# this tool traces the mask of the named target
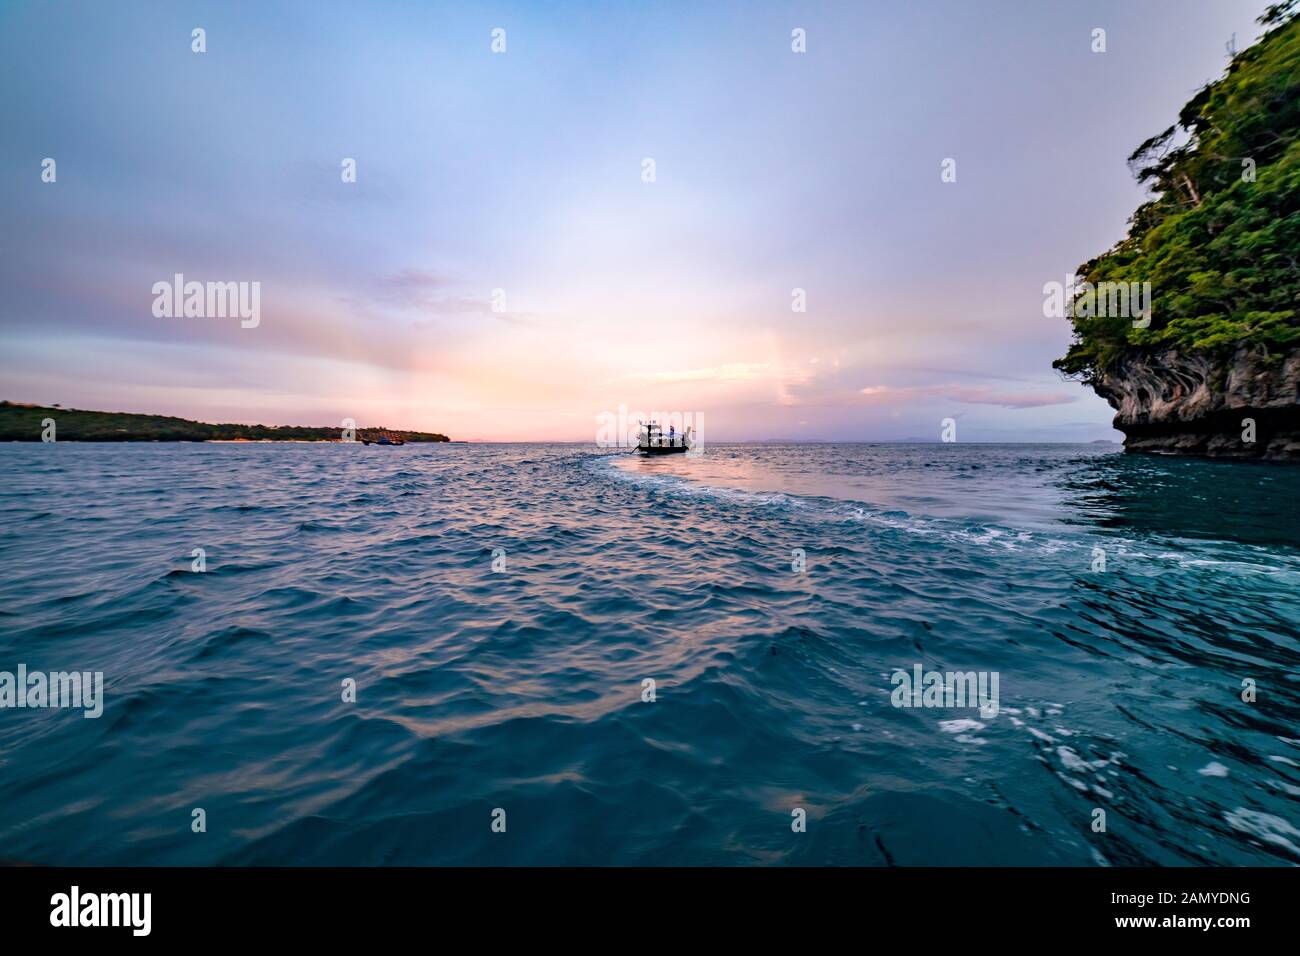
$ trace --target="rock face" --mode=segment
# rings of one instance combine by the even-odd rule
[[[1125,448],[1131,452],[1300,461],[1300,349],[1270,354],[1260,347],[1243,347],[1226,357],[1168,349],[1133,350],[1124,357],[1116,369],[1102,376],[1092,387],[1117,410],[1113,427],[1126,433]],[[1248,418],[1255,422],[1254,443],[1245,441]]]

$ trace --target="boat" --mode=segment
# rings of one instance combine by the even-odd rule
[[[398,436],[385,432],[380,432],[377,437],[362,437],[361,441],[363,445],[368,445],[373,444],[387,446],[400,446],[406,443],[404,439]]]
[[[650,422],[641,425],[637,447],[638,452],[653,455],[689,452],[693,444],[693,428],[688,428],[682,434],[664,433],[658,423]]]

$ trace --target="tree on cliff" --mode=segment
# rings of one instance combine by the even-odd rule
[[[1078,267],[1079,282],[1150,282],[1154,308],[1148,328],[1135,328],[1129,316],[1074,316],[1075,338],[1066,356],[1053,363],[1058,370],[1092,383],[1129,349],[1152,345],[1210,352],[1255,343],[1274,350],[1300,345],[1300,0],[1284,0],[1269,7],[1259,20],[1267,31],[1257,43],[1234,56],[1224,76],[1203,88],[1181,111],[1177,123],[1141,144],[1128,159],[1137,179],[1151,186],[1152,198],[1134,211],[1127,236],[1108,252]]]

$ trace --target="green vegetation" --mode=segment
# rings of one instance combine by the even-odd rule
[[[1128,236],[1108,252],[1078,268],[1080,282],[1150,282],[1154,306],[1149,328],[1133,328],[1131,317],[1073,317],[1075,339],[1066,356],[1053,363],[1055,368],[1091,383],[1113,366],[1129,347],[1171,346],[1218,353],[1253,343],[1274,351],[1300,345],[1300,0],[1272,4],[1259,21],[1269,31],[1253,46],[1235,55],[1224,76],[1201,90],[1183,109],[1176,124],[1140,145],[1128,160],[1139,181],[1151,185],[1153,197],[1132,214]]]
[[[75,410],[0,401],[0,441],[40,441],[46,418],[55,421],[55,438],[60,441],[192,441],[224,440],[335,441],[341,439],[341,427],[275,426],[228,424],[210,424],[166,416]],[[409,442],[445,442],[450,440],[443,434],[382,429],[358,429],[357,438],[365,437],[371,432],[385,432]]]

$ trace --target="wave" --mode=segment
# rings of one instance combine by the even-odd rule
[[[704,461],[644,463],[575,446],[463,446],[334,459],[268,447],[239,448],[240,468],[213,487],[228,448],[60,448],[63,473],[34,476],[43,448],[0,448],[0,512],[6,516],[0,559],[0,665],[103,670],[107,692],[101,720],[53,711],[12,712],[0,725],[0,762],[8,784],[0,815],[6,855],[35,862],[96,864],[627,863],[1215,865],[1294,864],[1300,709],[1297,556],[1287,472],[1140,464],[1076,448],[711,447]],[[891,673],[914,667],[999,673],[1000,713],[892,706]],[[203,805],[222,825],[194,841],[183,808]],[[508,810],[511,840],[492,839],[487,811]],[[789,839],[793,808],[813,821],[804,840]],[[1095,807],[1113,821],[1104,842],[1090,830]],[[66,500],[61,520],[25,521]],[[207,571],[191,571],[191,548],[206,548]],[[1259,703],[1242,698],[1244,678],[1257,683]],[[1092,571],[1094,546],[1105,551],[1106,571]]]

